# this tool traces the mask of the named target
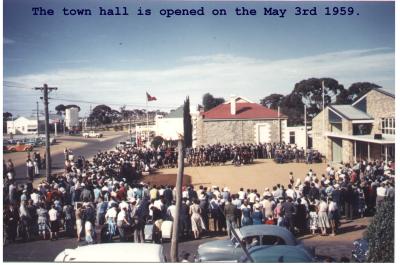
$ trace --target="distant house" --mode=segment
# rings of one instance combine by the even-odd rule
[[[7,134],[37,134],[38,126],[38,124],[37,117],[31,116],[33,117],[25,117],[21,116],[16,119],[11,121],[7,121]],[[50,114],[49,117],[49,128],[52,132],[54,129],[54,125],[57,123],[62,123],[63,119],[60,115],[54,114]],[[44,117],[40,115],[39,120],[39,133],[43,133],[44,131]]]
[[[37,118],[31,117],[20,117],[16,119],[11,121],[7,121],[7,134],[36,134],[38,129],[38,123]]]
[[[197,139],[198,145],[217,144],[217,143],[226,144],[258,143],[279,142],[282,140],[282,133],[286,128],[287,120],[287,116],[280,114],[275,110],[270,109],[239,96],[232,96],[229,101],[219,105],[218,106],[200,114],[197,123]]]
[[[328,161],[350,163],[363,159],[369,160],[374,159],[381,159],[386,160],[394,158],[395,142],[395,96],[387,91],[380,89],[373,89],[358,99],[352,105],[330,105],[313,118],[312,125],[312,135],[313,147],[323,153],[326,157]]]

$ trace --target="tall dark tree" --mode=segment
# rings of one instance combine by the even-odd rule
[[[225,102],[226,101],[222,98],[216,98],[212,95],[209,93],[207,93],[203,95],[203,99],[202,102],[204,107],[204,111],[207,111]]]
[[[6,133],[7,131],[7,121],[12,120],[10,119],[14,116],[9,112],[3,112],[3,133]]]
[[[61,115],[65,112],[66,106],[62,104],[60,104],[56,106],[55,109],[58,115]]]
[[[357,82],[352,84],[351,84],[349,88],[345,91],[347,93],[343,93],[343,95],[337,98],[336,101],[337,104],[349,104],[353,103],[356,99],[362,96],[368,92],[372,89],[378,88],[382,87],[378,85],[373,83],[367,82]]]
[[[310,79],[303,80],[298,83],[296,83],[294,89],[291,94],[298,96],[301,96],[303,104],[307,104],[308,112],[312,118],[322,110],[323,101],[322,97],[323,93],[322,88],[322,81],[324,81],[324,96],[325,106],[329,105],[336,101],[336,97],[340,96],[341,93],[344,93],[345,90],[343,85],[339,84],[339,82],[332,78],[308,78]]]
[[[275,109],[275,110],[280,106],[282,101],[284,98],[285,97],[281,94],[276,94],[274,93],[260,100],[260,104],[266,107],[271,109]]]
[[[283,98],[281,102],[280,108],[282,113],[288,116],[288,124],[289,126],[302,125],[304,122],[304,103],[303,103],[301,95],[295,93],[291,93]]]
[[[3,119],[4,121],[8,121],[11,120],[12,116],[13,117],[12,113],[8,112],[3,112]]]
[[[81,109],[78,105],[72,104],[69,105],[67,105],[66,104],[65,109],[73,108],[77,108],[79,112]]]
[[[90,113],[89,120],[90,124],[99,125],[109,124],[112,122],[112,118],[113,114],[112,109],[108,106],[103,104],[97,106],[93,109],[91,115]]]
[[[184,147],[191,147],[192,145],[192,132],[193,128],[192,125],[192,121],[190,113],[190,102],[189,97],[186,97],[186,100],[184,101],[183,112],[183,118],[184,138]]]

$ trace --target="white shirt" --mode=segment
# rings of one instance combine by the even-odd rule
[[[122,210],[118,213],[117,220],[118,221],[124,221],[126,217],[126,212]]]
[[[331,212],[336,211],[338,208],[336,202],[331,201],[328,206],[328,211]]]
[[[245,191],[240,191],[238,192],[239,198],[239,199],[243,201],[245,199],[246,193]]]
[[[255,203],[255,200],[257,196],[255,193],[250,193],[248,196],[250,204],[251,203]]]
[[[40,196],[40,195],[36,193],[32,193],[30,196],[34,204],[37,204],[39,202]]]
[[[122,201],[119,205],[119,209],[123,210],[122,209],[124,208],[129,209],[129,205],[126,201]]]
[[[56,221],[57,219],[57,210],[55,209],[50,209],[48,213],[49,215],[49,220],[52,221]]]
[[[286,190],[286,194],[289,198],[290,196],[294,201],[297,197],[295,191],[292,189],[288,189]]]
[[[117,212],[115,208],[113,207],[111,208],[108,210],[107,209],[106,218],[116,218],[117,216]]]
[[[384,187],[378,187],[377,190],[377,196],[384,197],[386,196],[386,188]]]

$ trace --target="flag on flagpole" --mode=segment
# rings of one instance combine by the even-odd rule
[[[146,91],[147,101],[153,101],[157,100],[157,98],[153,96],[152,96],[148,93]]]

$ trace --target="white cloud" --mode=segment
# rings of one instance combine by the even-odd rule
[[[228,98],[230,94],[242,95],[257,102],[263,97],[273,93],[288,94],[293,88],[295,83],[310,77],[331,77],[336,79],[347,88],[352,82],[367,81],[376,83],[391,91],[394,91],[394,51],[382,48],[366,50],[353,50],[315,55],[306,57],[270,61],[224,54],[186,57],[178,60],[178,65],[173,65],[167,69],[135,70],[89,69],[65,69],[44,73],[10,77],[5,80],[36,86],[46,83],[52,86],[58,86],[57,96],[61,98],[80,99],[109,103],[116,103],[142,106],[146,103],[144,95],[146,91],[158,98],[157,102],[150,104],[158,108],[167,110],[182,103],[186,95],[190,95],[192,104],[200,103],[202,94],[209,92],[216,96]],[[12,90],[5,89],[4,93],[6,102],[5,107],[19,101]]]

